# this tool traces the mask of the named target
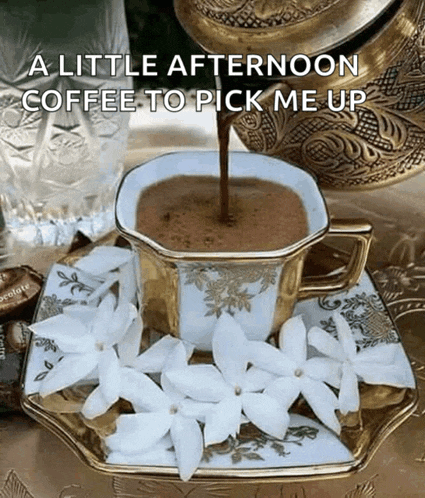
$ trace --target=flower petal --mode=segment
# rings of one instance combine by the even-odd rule
[[[216,367],[212,365],[202,364],[198,365],[191,365],[183,369],[175,370],[168,370],[165,374],[180,392],[198,401],[211,402],[217,402],[233,393],[233,389],[224,381],[223,377]]]
[[[368,362],[355,361],[353,365],[356,374],[360,376],[365,383],[376,385],[385,385],[397,387],[408,387],[413,388],[415,384],[411,382],[411,377],[405,365],[384,365],[377,363],[372,364]]]
[[[329,384],[334,387],[339,388],[341,380],[341,363],[329,358],[324,358],[314,357],[306,361],[303,367],[304,372],[308,377],[325,382]]]
[[[178,390],[175,385],[171,383],[171,382],[165,374],[166,373],[162,373],[160,379],[160,383],[164,393],[169,399],[171,404],[177,404],[181,402],[185,398],[185,394]]]
[[[280,350],[267,343],[260,341],[250,341],[249,346],[249,362],[259,368],[281,376],[291,376],[296,368],[295,362],[282,353]]]
[[[134,406],[147,411],[160,411],[168,408],[170,404],[170,400],[158,385],[148,376],[132,368],[124,367],[121,371],[121,397],[131,402]]]
[[[203,423],[205,423],[205,419],[207,414],[216,407],[216,403],[212,403],[202,402],[195,401],[189,398],[186,398],[180,402],[180,413],[184,416],[188,418],[194,418]]]
[[[80,304],[76,304],[72,305],[66,306],[63,309],[63,315],[65,315],[80,321],[83,325],[84,324],[91,322],[94,318],[96,314],[97,308],[93,306],[84,305]]]
[[[261,369],[254,367],[250,367],[247,371],[243,379],[242,388],[244,392],[254,392],[263,391],[272,381],[276,379],[276,375]]]
[[[94,347],[94,339],[90,336],[89,329],[81,321],[69,316],[63,314],[54,316],[48,319],[33,324],[29,326],[30,330],[41,337],[54,340],[60,349],[66,353],[83,353],[92,351]]]
[[[118,281],[118,273],[112,273],[107,276],[105,281],[100,285],[88,296],[87,301],[90,303],[96,303],[106,295],[111,287]]]
[[[266,394],[256,393],[244,393],[242,396],[242,402],[243,410],[245,414],[251,422],[264,432],[279,439],[283,439],[288,427],[290,418],[288,413],[279,402],[276,398],[271,397]]]
[[[57,346],[65,353],[79,353],[83,354],[95,352],[95,338],[88,334],[79,337],[73,336],[67,336],[63,335],[59,336],[54,340]]]
[[[162,371],[184,369],[187,365],[187,351],[182,341],[178,341],[174,348],[170,352],[165,360]]]
[[[97,308],[95,319],[92,323],[91,333],[93,334],[95,338],[103,342],[107,336],[109,328],[113,322],[113,318],[116,301],[115,297],[112,293],[108,292],[101,302]]]
[[[284,354],[295,362],[299,366],[305,362],[307,358],[307,331],[301,316],[292,317],[282,325],[279,336],[279,347]]]
[[[92,419],[97,417],[103,414],[111,407],[113,403],[109,403],[105,398],[102,393],[100,387],[96,387],[90,394],[87,398],[82,408],[81,413],[88,419]]]
[[[356,356],[357,348],[356,343],[354,338],[350,327],[348,323],[345,319],[340,313],[334,312],[333,314],[333,318],[335,322],[338,334],[338,337],[347,358],[351,360]]]
[[[179,342],[180,340],[170,335],[167,335],[156,342],[135,359],[132,365],[139,371],[147,373],[157,373],[162,371],[165,361],[170,353]]]
[[[265,389],[264,393],[278,400],[283,409],[287,411],[298,397],[300,393],[301,386],[300,379],[295,377],[280,377],[274,381]]]
[[[136,318],[131,324],[128,328],[124,336],[117,346],[120,361],[123,366],[128,366],[132,364],[135,360],[139,354],[143,325],[141,316],[138,313]]]
[[[176,455],[179,471],[180,478],[184,481],[188,481],[197,468],[201,460],[203,453],[203,438],[201,430],[198,423],[195,419],[190,419],[176,414],[172,423],[170,431]]]
[[[105,439],[106,443],[111,450],[123,453],[139,453],[148,449],[158,442],[169,430],[173,421],[173,416],[166,410],[157,412],[147,413],[128,414],[120,415],[117,421],[117,429],[115,433]]]
[[[342,369],[342,377],[340,389],[339,394],[339,406],[341,413],[345,415],[350,412],[354,412],[358,411],[360,404],[360,400],[357,375],[351,365],[344,363]]]
[[[384,364],[392,364],[395,362],[395,358],[396,354],[400,347],[400,344],[378,344],[377,346],[371,347],[366,348],[358,352],[355,359],[355,362],[359,361],[363,362]]]
[[[136,453],[122,453],[113,451],[108,454],[106,462],[110,464],[139,465],[147,465],[147,462],[153,462],[164,461],[164,455],[166,459],[168,456],[171,461],[175,460],[175,456],[170,450],[174,446],[168,433],[151,447],[146,450]]]
[[[340,361],[345,361],[346,356],[342,347],[340,343],[326,331],[316,326],[314,326],[309,330],[308,335],[308,342],[317,349],[321,353],[334,359]]]
[[[230,436],[234,437],[238,434],[241,421],[242,400],[241,396],[230,396],[219,402],[211,412],[207,414],[204,430],[205,447],[206,446],[220,443],[224,441]]]
[[[137,291],[136,276],[138,272],[138,268],[137,264],[138,262],[133,254],[130,260],[119,268],[119,303],[130,302],[135,303],[137,299],[136,296]]]
[[[228,383],[234,386],[241,385],[243,376],[247,368],[248,362],[248,343],[243,330],[239,324],[232,316],[227,313],[223,313],[218,320],[213,333],[212,344],[213,355],[215,363]]]
[[[100,353],[99,358],[98,370],[99,374],[99,386],[106,401],[111,404],[118,400],[120,394],[121,384],[121,368],[115,350],[109,349]]]
[[[133,253],[128,249],[111,246],[96,246],[90,253],[90,254],[80,259],[75,263],[75,267],[88,273],[99,276],[117,268],[131,259]]]
[[[136,319],[138,312],[136,308],[133,304],[129,303],[122,303],[124,304],[119,304],[115,310],[111,319],[112,320],[107,329],[105,329],[105,343],[110,346],[114,345],[121,341],[130,326]]]
[[[90,353],[84,354],[72,353],[67,355],[60,361],[56,365],[48,374],[42,382],[39,392],[41,396],[45,396],[63,389],[74,384],[85,377],[97,367],[99,357],[97,353]]]
[[[312,379],[304,375],[301,380],[301,392],[309,405],[315,414],[322,422],[324,424],[338,434],[340,433],[340,425],[335,413],[335,411],[339,406],[338,400],[330,388],[323,383]]]
[[[188,359],[193,351],[193,348],[189,348],[190,352],[189,354],[187,348],[183,341],[178,341],[165,360],[162,370],[161,379],[161,386],[163,390],[173,403],[178,403],[185,398],[185,394],[178,390],[174,384],[173,385],[164,373],[168,370],[177,370],[186,368]]]

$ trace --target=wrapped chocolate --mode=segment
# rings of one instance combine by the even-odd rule
[[[7,268],[0,271],[0,411],[20,410],[20,377],[27,346],[29,342],[30,332],[27,327],[32,319],[43,284],[43,277],[31,268],[26,266]]]
[[[20,376],[24,360],[26,349],[29,342],[30,333],[26,322],[18,321],[11,321],[4,324],[0,325],[0,411],[14,411],[20,409]]]
[[[41,290],[43,282],[43,277],[27,265],[14,268],[7,268],[0,271],[0,324],[13,319],[17,319],[31,322]]]

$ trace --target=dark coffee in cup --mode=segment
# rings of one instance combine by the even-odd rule
[[[277,183],[256,178],[231,178],[229,183],[230,217],[225,223],[220,218],[219,179],[211,176],[181,175],[160,182],[144,190],[139,198],[137,217],[137,230],[153,239],[164,247],[174,250],[203,252],[214,251],[226,252],[255,251],[271,251],[280,249],[304,238],[308,229],[306,212],[298,195],[291,189]]]

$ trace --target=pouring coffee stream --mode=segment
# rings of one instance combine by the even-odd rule
[[[229,149],[230,133],[232,125],[241,115],[245,111],[232,111],[226,108],[225,99],[227,92],[235,88],[237,88],[243,91],[252,88],[258,88],[263,86],[270,87],[276,83],[276,77],[261,81],[256,77],[248,79],[230,77],[226,75],[225,64],[219,64],[219,68],[220,73],[216,80],[216,87],[219,91],[220,106],[216,114],[218,145],[219,143],[220,177],[220,221],[226,224],[230,224],[234,221],[230,212],[229,191]],[[238,107],[242,107],[240,102],[235,103]],[[239,98],[236,94],[235,101]]]
[[[248,79],[229,77],[226,73],[225,64],[220,64],[220,74],[216,79],[216,86],[219,91],[220,106],[216,113],[217,133],[219,148],[220,172],[220,214],[219,218],[222,223],[228,224],[232,224],[234,220],[230,211],[229,172],[229,149],[230,133],[232,125],[245,111],[232,111],[226,108],[225,99],[227,92],[235,88],[241,90],[243,95],[245,90],[253,88],[257,90],[260,88],[268,89],[279,86],[283,88],[286,84],[280,81],[276,75],[262,80],[257,77],[252,77]],[[242,107],[242,102],[235,102],[238,107]],[[236,94],[235,101],[239,98]]]
[[[217,133],[219,145],[220,177],[220,220],[222,223],[229,224],[232,222],[232,216],[230,212],[229,191],[229,143],[231,126],[233,121],[235,120],[239,113],[231,113],[230,111],[226,111],[223,104],[224,96],[222,96],[222,109],[217,112]]]
[[[234,116],[228,114],[223,110],[217,112],[217,130],[219,145],[220,173],[220,221],[224,223],[230,223],[229,200],[229,164],[228,155],[229,143],[230,129]]]

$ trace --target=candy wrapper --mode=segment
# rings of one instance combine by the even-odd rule
[[[20,321],[10,321],[0,326],[0,411],[13,411],[20,410],[20,376],[26,350],[29,340],[30,332],[27,327],[27,323]]]
[[[15,267],[0,270],[0,411],[20,410],[20,376],[26,350],[29,340],[30,333],[26,326],[32,320],[43,283],[43,277],[28,266]]]

